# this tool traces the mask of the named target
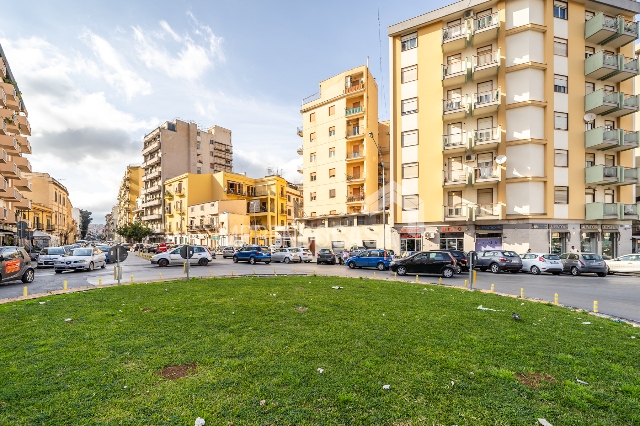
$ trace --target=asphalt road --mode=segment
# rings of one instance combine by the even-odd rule
[[[584,275],[577,277],[566,275],[557,276],[545,275],[536,276],[529,274],[496,274],[478,271],[475,288],[490,290],[492,282],[496,293],[519,294],[524,287],[525,297],[553,301],[555,292],[559,294],[559,303],[592,311],[594,301],[598,301],[599,312],[640,322],[640,277],[615,275],[602,278],[592,275]],[[303,274],[336,275],[348,277],[375,277],[394,281],[394,273],[362,269],[350,269],[345,266],[335,265],[319,265],[315,263],[289,264],[278,263],[249,265],[248,263],[233,263],[231,259],[223,259],[219,256],[207,266],[192,266],[190,276],[197,277],[256,274],[261,275]],[[67,272],[56,275],[52,269],[38,269],[33,283],[26,285],[30,294],[43,293],[63,289],[63,280],[67,281],[68,288],[74,288],[99,285],[99,277],[105,285],[114,283],[113,265],[109,265],[104,269],[100,269],[90,272]],[[134,282],[158,281],[161,273],[163,280],[186,277],[182,265],[178,265],[161,268],[140,257],[132,252],[123,264],[123,282],[130,282],[132,275]],[[24,284],[18,281],[0,284],[0,299],[15,298],[22,296]],[[469,275],[463,274],[450,279],[443,279],[443,284],[462,287]],[[437,283],[440,278],[436,276],[419,276],[419,283]],[[398,280],[415,281],[415,275],[410,277],[397,277]]]

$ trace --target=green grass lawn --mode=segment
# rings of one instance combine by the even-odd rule
[[[640,329],[564,308],[493,295],[413,283],[320,277],[281,277],[196,280],[116,287],[0,305],[0,425],[88,425],[105,424],[158,425],[193,425],[196,417],[203,417],[209,425],[528,425],[533,425],[540,416],[557,425],[640,425]],[[181,378],[163,377],[163,368],[178,365],[187,375]],[[511,311],[521,314],[522,322],[512,320]],[[477,310],[480,303],[499,312]]]

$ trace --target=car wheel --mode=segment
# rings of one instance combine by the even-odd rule
[[[575,266],[573,266],[570,271],[573,276],[579,276],[580,274],[580,270]]]
[[[32,283],[34,280],[35,274],[33,269],[30,268],[26,270],[21,279],[23,283]]]
[[[169,263],[167,259],[161,259],[158,261],[158,265],[161,267],[167,267]]]
[[[497,263],[493,263],[492,265],[491,263],[490,269],[492,273],[496,274],[500,273],[500,268],[498,264]]]
[[[284,259],[284,263],[286,264],[290,263],[290,259],[288,257]]]
[[[62,271],[60,270],[55,270],[55,273],[62,273]]]
[[[386,269],[384,263],[380,262],[377,265],[377,269],[380,271],[384,271]]]
[[[455,273],[457,274],[461,274],[462,273],[462,269],[461,266],[457,265],[456,265],[455,269]]]
[[[233,256],[233,262],[236,263],[238,262],[238,260],[237,256]]]
[[[355,269],[356,266],[354,262],[350,262],[349,261],[348,266],[350,269]]]
[[[198,262],[199,265],[202,266],[207,266],[208,262],[208,259],[204,258],[201,258]]]
[[[442,272],[443,277],[447,278],[451,278],[454,274],[454,270],[451,268],[447,268],[449,267],[445,268],[444,268]]]
[[[406,267],[402,266],[399,266],[397,269],[397,273],[402,276],[406,275],[407,272]]]
[[[256,262],[254,257],[250,257],[249,260],[249,264],[254,265]]]
[[[607,275],[607,273],[606,273],[601,272],[596,274],[600,277],[606,277]]]
[[[537,266],[532,266],[530,269],[531,273],[534,275],[540,275],[541,271],[540,270]]]
[[[92,262],[90,262],[89,267],[89,271],[93,271],[94,269],[94,263]]]

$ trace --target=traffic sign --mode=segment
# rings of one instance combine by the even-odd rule
[[[182,246],[180,249],[180,255],[183,259],[187,259],[187,248],[188,250],[188,257],[189,259],[193,257],[194,253],[194,247],[192,246]]]
[[[109,257],[110,261],[114,261],[118,260],[121,262],[127,259],[128,253],[127,249],[119,245],[116,245],[111,247],[108,252]]]

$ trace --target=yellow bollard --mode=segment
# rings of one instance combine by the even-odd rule
[[[442,285],[443,281],[442,277],[440,277],[439,280],[439,285]]]
[[[98,286],[102,286],[102,278],[99,278],[98,281]]]
[[[520,297],[523,298],[524,298],[524,288],[521,288]]]
[[[376,271],[374,271],[373,273],[373,277],[375,280],[376,276]]]
[[[208,271],[210,272],[210,275],[208,276],[212,277],[212,270]]]
[[[295,275],[296,271],[296,268],[294,268],[293,272]]]
[[[253,269],[253,273],[255,276],[256,271],[255,273],[255,269]]]
[[[67,290],[67,280],[64,280],[63,283],[63,290]]]
[[[467,288],[468,286],[468,280],[464,280],[464,288]]]
[[[24,286],[23,291],[23,297],[26,297],[28,294],[28,287],[26,286]]]
[[[162,273],[159,273],[159,279],[162,280]]]
[[[134,277],[132,274],[130,277],[130,282],[133,283],[134,283]]]
[[[492,282],[491,287],[491,293],[494,293],[494,285]]]
[[[475,269],[473,272],[473,285],[476,285],[477,281],[476,279],[477,277],[477,272]]]
[[[274,275],[277,275],[276,269],[274,267]]]
[[[394,273],[394,281],[398,280],[397,279],[397,273]]]
[[[415,280],[416,283],[418,283],[418,279],[419,279],[418,275],[416,275]]]
[[[554,304],[557,305],[558,305],[558,293],[555,293],[554,298]]]
[[[230,275],[234,276],[234,272],[233,269],[231,272],[233,273]]]
[[[118,279],[117,278],[117,268],[115,265],[113,270],[114,272],[114,280]]]
[[[598,313],[598,302],[596,301],[594,301],[593,306],[593,311],[594,313]]]
[[[183,262],[183,274],[186,274],[186,262]]]

